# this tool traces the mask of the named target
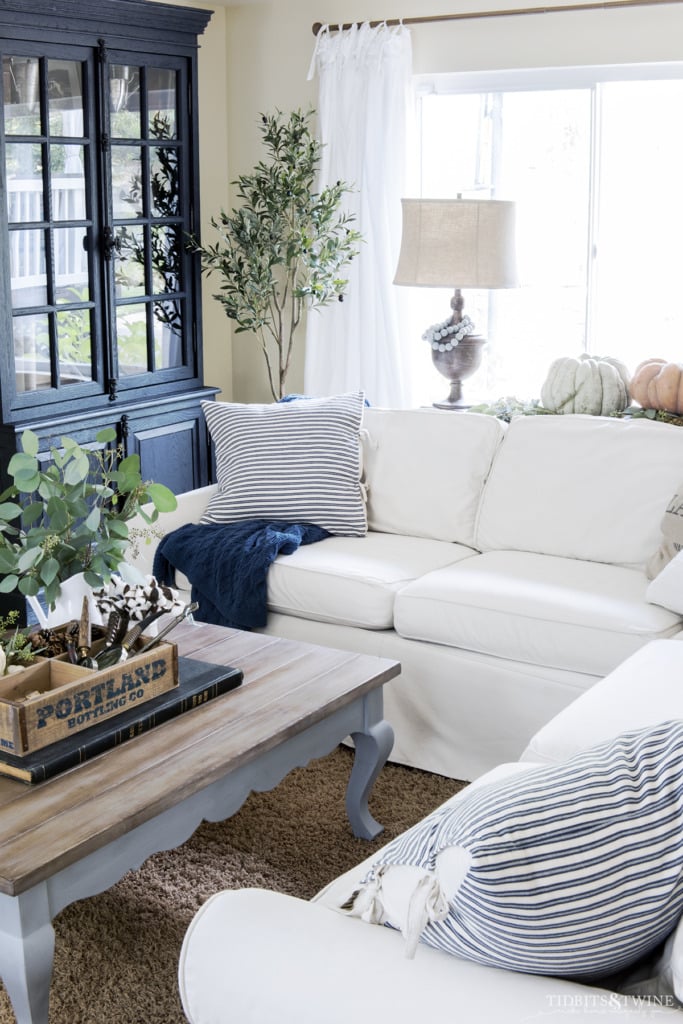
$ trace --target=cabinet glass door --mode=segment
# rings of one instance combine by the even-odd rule
[[[11,46],[2,52],[2,122],[0,130],[6,173],[0,176],[0,244],[10,255],[0,273],[0,330],[2,334],[2,412],[5,419],[54,403],[70,404],[75,398],[133,398],[149,386],[172,392],[177,382],[197,381],[199,359],[193,339],[196,321],[192,298],[199,279],[184,241],[193,227],[195,175],[191,144],[189,64],[184,57],[112,51],[102,41],[95,47],[45,45],[38,56]]]
[[[182,367],[186,361],[184,322],[186,318],[185,266],[187,259],[184,241],[188,215],[183,179],[186,155],[182,131],[183,122],[178,100],[182,93],[181,68],[118,63],[110,57],[108,65],[108,93],[110,128],[109,173],[111,197],[112,272],[114,300],[112,333],[115,340],[117,389],[138,383],[131,379],[147,373],[157,374]]]
[[[89,385],[94,379],[94,326],[95,290],[88,244],[92,233],[91,143],[86,127],[85,82],[88,71],[85,61],[6,54],[2,57],[7,219],[15,383],[17,395],[74,385]]]

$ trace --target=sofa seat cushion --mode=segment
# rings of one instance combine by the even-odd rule
[[[364,413],[363,458],[368,490],[368,524],[370,530],[449,541],[473,547],[477,513],[482,491],[495,454],[505,435],[505,425],[495,418],[479,414],[464,413],[454,416],[448,411],[433,409],[396,410],[369,408]]]
[[[603,676],[649,640],[672,636],[682,628],[680,616],[646,601],[647,579],[643,571],[597,563],[512,551],[484,553],[425,575],[403,587],[397,596],[394,617],[396,631],[404,637],[457,647],[520,662]]]
[[[270,568],[268,578],[268,606],[270,610],[300,617],[372,629],[392,628],[395,594],[407,583],[433,570],[476,555],[470,548],[439,541],[371,532],[362,538],[332,537],[288,555],[278,557]]]
[[[644,567],[661,544],[661,519],[678,484],[683,460],[683,432],[678,426],[644,419],[627,420],[579,415],[515,417],[498,449],[483,494],[474,546],[481,551],[510,549],[632,566]]]

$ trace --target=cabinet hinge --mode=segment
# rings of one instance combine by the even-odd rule
[[[118,382],[116,378],[110,378],[108,382],[108,386],[109,398],[110,401],[115,401],[117,397]]]
[[[98,41],[98,58],[101,63],[105,63],[107,59],[107,50],[105,41],[102,37]]]
[[[110,137],[108,133],[102,132],[100,139],[100,147],[103,153],[108,153],[110,149]]]

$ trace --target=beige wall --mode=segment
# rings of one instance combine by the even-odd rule
[[[261,155],[258,113],[316,106],[316,82],[306,80],[314,43],[312,23],[433,15],[522,5],[498,0],[431,0],[426,10],[423,0],[255,0],[245,3],[193,4],[214,9],[213,18],[203,39],[200,54],[200,117],[203,221],[207,224],[210,214],[231,203],[227,184],[240,173],[248,173]],[[683,35],[683,4],[674,2],[646,8],[603,10],[442,22],[411,27],[415,73],[443,71],[584,64],[680,60]],[[211,295],[210,278],[204,289],[205,382],[222,387],[224,400],[269,401],[260,351],[247,335],[231,337],[230,324]],[[303,336],[288,383],[291,391],[301,390],[303,379]],[[204,236],[208,241],[211,229],[204,227]]]
[[[200,194],[203,237],[208,237],[211,214],[230,206],[229,183],[230,179],[228,137],[226,126],[229,120],[226,50],[227,18],[225,9],[217,7],[200,42],[199,69]],[[218,399],[231,400],[233,391],[233,374],[230,323],[224,314],[222,306],[211,296],[217,289],[214,282],[204,276],[202,310],[203,314],[204,350],[204,382],[221,388]]]

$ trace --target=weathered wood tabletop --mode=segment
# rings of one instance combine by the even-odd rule
[[[238,688],[50,780],[34,786],[5,778],[0,778],[0,892],[14,897],[189,797],[229,772],[252,760],[397,675],[401,667],[393,661],[199,623],[179,625],[170,638],[178,645],[179,654],[215,664],[233,665],[244,670],[244,683]]]

